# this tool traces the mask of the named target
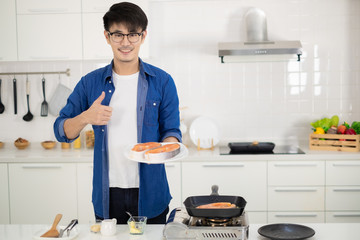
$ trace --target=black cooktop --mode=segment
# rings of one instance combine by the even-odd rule
[[[266,154],[304,154],[306,153],[299,148],[295,146],[289,145],[275,145],[273,151],[269,152],[260,152],[256,153],[256,152],[251,153],[245,152],[246,153],[236,152],[231,152],[230,148],[227,146],[220,146],[219,151],[220,151],[220,155],[252,155],[257,154],[255,155]]]

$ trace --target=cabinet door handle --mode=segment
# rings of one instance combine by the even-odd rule
[[[279,217],[316,217],[319,215],[315,214],[277,214],[274,216]]]
[[[317,167],[318,165],[319,164],[311,163],[277,163],[273,165],[276,167]]]
[[[36,60],[56,60],[69,59],[69,56],[30,56],[31,59]]]
[[[277,188],[276,187],[275,192],[317,192],[317,189],[313,188]]]
[[[334,192],[360,192],[360,188],[344,188],[342,189],[333,189]]]
[[[215,163],[213,164],[204,164],[201,166],[206,167],[245,167],[245,165],[243,164],[238,164],[234,163],[228,164],[223,164]]]
[[[48,12],[55,13],[59,13],[68,12],[68,9],[66,8],[31,8],[33,9],[28,9],[29,12],[40,13]]]
[[[348,214],[333,214],[334,217],[360,217],[360,213],[356,213],[352,214],[350,213],[346,213]]]
[[[171,167],[171,168],[176,166],[174,165],[176,164],[165,164],[165,167]]]
[[[333,165],[332,163],[333,167],[359,167],[360,165],[360,163],[333,163]]]
[[[22,165],[22,168],[27,169],[58,169],[63,167],[60,165],[56,165],[50,164],[52,165],[46,164],[25,164],[27,165]]]

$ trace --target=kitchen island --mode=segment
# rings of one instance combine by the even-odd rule
[[[127,225],[117,225],[117,235],[110,237],[104,237],[99,233],[94,233],[90,232],[90,225],[81,224],[76,227],[79,234],[75,239],[80,240],[115,240],[119,239],[124,240],[128,239],[131,240],[159,240],[163,239],[162,232],[164,225],[147,225],[145,231],[144,235],[130,235],[129,230]],[[315,231],[315,235],[307,239],[312,240],[337,240],[341,239],[346,240],[352,240],[359,239],[360,233],[360,223],[341,223],[325,224],[319,223],[321,224],[301,224],[313,228]],[[40,230],[49,228],[51,225],[13,225],[0,225],[0,240],[29,240]],[[249,240],[265,240],[266,238],[259,235],[257,231],[263,225],[255,224],[250,224]]]

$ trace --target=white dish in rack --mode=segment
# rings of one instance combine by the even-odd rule
[[[211,118],[205,117],[197,117],[192,123],[189,131],[190,137],[193,143],[197,146],[199,145],[199,147],[204,148],[210,148],[215,145],[219,143],[219,130],[217,125]]]

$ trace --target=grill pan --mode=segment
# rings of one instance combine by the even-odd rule
[[[238,196],[216,195],[208,195],[204,196],[195,196],[189,197],[183,202],[189,215],[194,217],[217,218],[229,218],[236,217],[240,216],[243,212],[246,204],[247,203],[244,198]],[[198,206],[206,204],[215,203],[218,202],[229,202],[236,205],[236,208],[203,209],[195,208]]]
[[[252,154],[263,153],[271,153],[273,150],[275,146],[275,144],[271,142],[229,142],[228,145],[231,151],[229,152],[232,153],[248,153]]]

